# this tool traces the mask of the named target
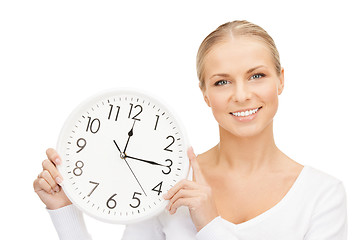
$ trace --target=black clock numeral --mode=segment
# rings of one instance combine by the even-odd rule
[[[175,138],[173,136],[169,136],[165,139],[167,139],[171,138],[172,140],[172,142],[165,148],[164,149],[164,150],[172,152],[174,151],[170,149],[167,149],[175,142]]]
[[[80,149],[75,153],[78,153],[83,150],[86,145],[86,140],[83,138],[79,138],[77,141],[77,145]]]
[[[109,121],[110,120],[113,108],[113,106],[114,105],[110,104],[110,109],[108,117]],[[115,117],[115,121],[119,120],[118,119],[119,112],[120,110],[120,106],[116,106],[117,108],[117,112]]]
[[[91,117],[88,117],[89,120],[88,123],[86,130],[88,133],[89,129],[92,133],[96,134],[94,133],[97,133],[100,128],[100,120],[97,118],[96,118],[92,120],[91,121]]]
[[[157,127],[159,119],[159,115],[156,115],[156,121],[154,129],[155,131],[157,128]]]
[[[162,172],[167,175],[168,174],[171,172],[171,167],[173,163],[171,159],[166,159],[165,162],[169,162],[168,161],[171,163],[167,166],[166,167],[168,168],[168,172],[165,172],[163,169]]]
[[[140,105],[136,105],[134,108],[134,109],[139,107],[140,109],[138,113],[132,117],[133,120],[137,120],[140,121],[140,119],[136,118],[143,110],[142,106]],[[131,116],[131,115],[133,108],[133,104],[131,103],[129,104],[131,105],[128,117],[129,119]]]
[[[163,192],[161,190],[163,181],[162,181],[153,188],[151,189],[159,194],[157,195],[159,195]]]
[[[137,208],[140,204],[141,203],[140,199],[136,197],[136,194],[142,195],[140,194],[142,193],[134,192],[132,199],[136,199],[137,201],[137,205],[128,204],[133,208]]]
[[[108,200],[106,204],[109,209],[112,209],[116,207],[117,203],[113,197],[114,197],[118,194],[113,194]]]
[[[73,169],[73,174],[76,176],[81,176],[83,172],[82,168],[84,167],[84,163],[81,161],[77,161],[75,164],[76,167]]]
[[[98,186],[100,184],[95,182],[89,181],[90,182],[88,183],[95,184],[95,186],[87,196],[90,197],[90,196]]]

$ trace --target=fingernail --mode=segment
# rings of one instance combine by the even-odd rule
[[[56,165],[60,165],[61,164],[61,160],[58,158],[56,158],[55,161]]]
[[[167,194],[163,194],[162,197],[165,199],[167,199]]]
[[[54,189],[54,191],[58,193],[60,190],[59,186],[57,184]]]
[[[62,181],[63,180],[59,177],[55,177],[57,178],[55,180],[57,184],[61,185]]]

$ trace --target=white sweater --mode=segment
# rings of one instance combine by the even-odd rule
[[[347,240],[347,213],[345,188],[340,180],[306,165],[289,191],[281,201],[272,208],[250,220],[240,224],[234,224],[220,217],[215,218],[198,232],[192,222],[188,209],[184,207],[180,207],[175,214],[171,215],[165,211],[158,216],[144,222],[127,225],[122,239],[127,240],[238,240]],[[75,206],[71,205],[55,210],[48,210],[59,236],[60,240],[87,240],[91,238],[85,226],[82,214]]]

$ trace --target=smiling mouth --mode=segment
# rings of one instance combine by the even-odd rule
[[[244,110],[245,111],[230,112],[230,114],[234,115],[232,116],[236,116],[240,117],[238,116],[246,117],[256,113],[256,112],[262,108],[262,106],[260,106],[260,107],[252,109]]]

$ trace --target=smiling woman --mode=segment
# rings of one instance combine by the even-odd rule
[[[198,66],[204,68],[199,70],[200,87],[203,93],[205,101],[212,109],[214,116],[218,122],[220,127],[220,131],[238,132],[238,136],[252,135],[256,135],[267,127],[272,128],[272,120],[277,110],[278,104],[278,95],[280,95],[284,87],[284,72],[282,68],[278,73],[277,66],[280,63],[273,57],[279,54],[271,54],[268,45],[258,39],[247,36],[236,37],[235,33],[224,32],[228,36],[218,43],[214,44],[208,51],[200,51],[198,58]],[[239,121],[248,123],[248,125],[237,125]],[[262,114],[262,118],[256,118],[258,114]],[[207,52],[207,55],[201,55],[203,52]],[[273,51],[277,52],[275,46]]]
[[[197,69],[200,88],[206,103],[211,109],[219,126],[220,142],[209,150],[196,156],[190,147],[188,154],[192,170],[188,179],[180,181],[162,197],[169,201],[166,211],[149,220],[127,226],[122,239],[149,239],[248,240],[266,239],[271,240],[312,240],[316,239],[331,240],[345,240],[347,236],[346,196],[342,182],[336,178],[309,166],[304,166],[284,154],[275,144],[273,130],[273,120],[278,108],[278,96],[284,91],[284,70],[280,64],[279,54],[272,38],[260,27],[246,21],[234,21],[222,25],[204,39],[199,49],[197,57]],[[52,219],[61,239],[90,239],[84,224],[81,213],[73,206],[62,192],[58,184],[60,179],[54,165],[59,163],[57,153],[51,149],[47,152],[49,160],[44,161],[44,170],[34,182],[34,187],[39,196],[47,206]]]

